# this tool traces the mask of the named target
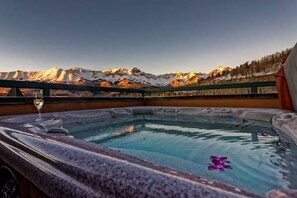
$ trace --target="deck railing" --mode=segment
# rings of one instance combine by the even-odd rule
[[[224,84],[202,85],[189,86],[177,87],[166,87],[150,89],[145,90],[145,95],[153,97],[156,96],[181,96],[188,95],[186,96],[213,95],[233,95],[256,94],[267,94],[276,93],[276,81],[264,81],[262,82],[255,82]]]
[[[206,90],[219,89],[241,88],[250,88],[252,94],[257,94],[257,91],[258,87],[267,87],[276,86],[276,85],[275,81],[265,81],[263,82],[257,82],[241,83],[223,84],[203,85],[190,86],[178,87],[167,87],[151,89],[146,90],[147,93],[167,92],[184,91]]]
[[[144,93],[144,91],[143,90],[135,89],[124,89],[120,88],[108,87],[93,86],[65,84],[55,83],[34,82],[30,81],[24,81],[4,80],[0,80],[0,87],[13,88],[13,92],[11,92],[10,96],[23,96],[20,90],[20,88],[41,89],[43,90],[44,97],[45,96],[51,97],[50,90],[65,90],[80,91],[101,92],[109,92],[130,93]]]
[[[10,93],[9,91],[8,96],[24,96],[20,90],[21,88],[38,89],[42,89],[45,96],[51,97],[51,90],[58,90],[81,91],[88,91],[93,93],[102,92],[110,93],[115,92],[120,94],[133,93],[140,94],[141,97],[145,98],[153,95],[157,95],[162,96],[162,93],[178,93],[185,92],[188,96],[192,96],[194,91],[196,91],[196,95],[199,95],[198,91],[211,90],[241,89],[248,89],[247,94],[259,94],[259,88],[266,87],[274,87],[275,90],[276,82],[274,81],[254,82],[225,84],[203,85],[190,86],[178,87],[164,87],[160,88],[140,89],[132,89],[108,87],[78,85],[38,82],[24,81],[4,80],[0,80],[0,87],[11,88]],[[169,94],[168,96],[173,96]]]

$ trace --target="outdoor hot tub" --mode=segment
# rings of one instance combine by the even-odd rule
[[[182,107],[146,107],[137,107],[104,109],[51,113],[43,114],[43,122],[35,122],[36,115],[5,116],[0,118],[1,131],[0,136],[0,159],[17,173],[23,176],[49,197],[236,197],[293,196],[297,187],[297,129],[297,114],[283,110],[269,109],[204,108]]]

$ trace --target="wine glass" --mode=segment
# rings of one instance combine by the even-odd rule
[[[38,118],[36,120],[37,122],[41,122],[42,121],[41,112],[42,107],[44,103],[43,94],[43,90],[34,90],[33,93],[34,104],[36,107],[38,111]]]

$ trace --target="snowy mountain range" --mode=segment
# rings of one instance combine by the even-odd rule
[[[88,85],[108,87],[134,88],[141,87],[143,88],[148,87],[155,87],[170,86],[175,87],[194,84],[207,84],[224,83],[228,82],[235,83],[244,81],[248,82],[260,80],[275,80],[274,75],[279,69],[282,66],[281,61],[286,59],[292,50],[292,48],[288,48],[288,49],[265,56],[260,59],[246,62],[234,68],[220,66],[217,68],[207,73],[195,72],[193,71],[184,73],[180,72],[156,75],[144,72],[135,67],[128,69],[124,68],[108,69],[100,71],[89,70],[82,68],[74,67],[66,70],[56,67],[43,71],[23,71],[19,70],[10,72],[0,72],[0,79],[7,80],[32,81],[73,84],[82,85]]]
[[[95,85],[107,87],[120,87],[124,88],[135,87],[142,87],[151,86],[155,87],[168,86],[173,86],[173,87],[199,83],[202,80],[214,75],[222,74],[227,71],[231,71],[232,69],[228,67],[220,67],[208,73],[195,72],[181,73],[181,72],[157,75],[152,74],[144,72],[134,67],[130,69],[122,68],[102,70],[103,71],[96,71],[75,67],[65,70],[55,67],[45,71],[23,71],[19,70],[10,72],[0,72],[0,79],[8,80],[31,81],[47,82],[56,83],[76,84],[81,85]]]

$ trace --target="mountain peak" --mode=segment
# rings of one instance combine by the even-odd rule
[[[108,74],[114,74],[127,73],[127,69],[125,68],[111,68],[104,70],[101,72]]]
[[[57,67],[53,67],[45,71],[49,71],[53,72],[61,70],[63,70],[63,69],[56,66]]]
[[[134,67],[128,70],[128,74],[131,75],[138,73],[141,73],[141,70],[136,67]]]
[[[82,69],[84,68],[73,66],[75,67],[73,67],[68,70],[84,70],[86,69]]]
[[[184,78],[183,77],[183,73],[181,72],[176,72],[175,74],[175,78],[180,79]]]
[[[233,69],[229,67],[219,66],[218,67],[210,72],[209,71],[209,75],[216,76],[219,74],[221,75],[225,72],[229,72]]]

